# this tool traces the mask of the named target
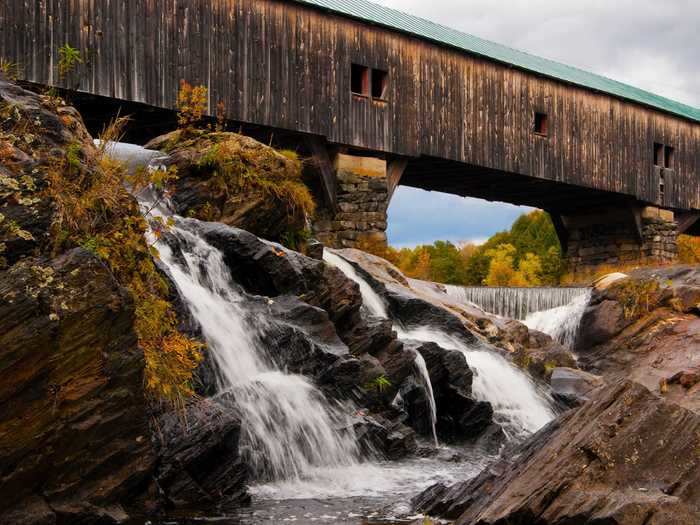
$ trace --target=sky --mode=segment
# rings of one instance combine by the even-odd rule
[[[385,5],[489,40],[603,75],[696,107],[700,107],[700,28],[700,0],[519,0],[373,0]],[[388,236],[390,243],[396,246],[413,246],[444,238],[455,242],[484,240],[497,231],[507,229],[516,217],[526,209],[500,203],[492,203],[399,186],[393,197],[389,212]]]

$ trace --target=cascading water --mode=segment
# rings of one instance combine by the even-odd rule
[[[305,479],[318,473],[319,469],[333,469],[358,464],[359,453],[355,437],[347,417],[331,407],[321,393],[302,376],[285,373],[276,368],[258,336],[266,326],[266,320],[261,316],[250,323],[242,306],[244,298],[230,278],[222,253],[197,234],[198,220],[172,216],[173,224],[167,231],[167,243],[153,236],[149,239],[158,249],[161,263],[165,266],[183,301],[201,328],[208,350],[215,360],[219,395],[233,394],[242,422],[241,452],[259,480]],[[110,143],[106,148],[110,155],[125,162],[131,167],[157,161],[158,154],[136,146]],[[141,195],[141,208],[150,215],[169,215],[167,204],[156,205],[147,195]]]
[[[460,351],[465,357],[468,365],[474,372],[472,391],[475,398],[480,401],[488,401],[493,406],[495,422],[499,424],[510,439],[522,439],[535,432],[555,417],[554,413],[546,396],[537,390],[534,384],[526,375],[497,353],[485,349],[471,348],[460,340],[445,333],[427,326],[399,330],[399,338],[438,343],[443,348]]]
[[[218,370],[217,386],[222,400],[232,396],[242,417],[242,455],[248,459],[259,479],[250,489],[254,497],[250,511],[240,511],[240,522],[247,525],[288,521],[333,521],[358,524],[362,515],[377,516],[376,509],[387,502],[386,512],[405,512],[409,509],[404,502],[417,492],[443,480],[469,479],[495,459],[479,448],[471,449],[442,447],[430,458],[417,457],[397,462],[360,462],[351,425],[341,409],[333,408],[315,387],[302,376],[284,373],[276,367],[258,336],[267,324],[264,316],[252,319],[245,303],[248,299],[231,280],[221,253],[198,234],[200,222],[173,216],[174,224],[158,243],[160,257],[192,315],[198,322]],[[157,169],[160,154],[132,145],[109,144],[109,154],[135,167],[152,162],[150,169]],[[354,272],[347,273],[360,284],[365,303],[373,316],[389,318],[384,301]],[[432,398],[432,390],[424,361],[416,357],[416,369],[427,380],[426,387]],[[336,266],[353,269],[346,261],[335,259]],[[151,210],[151,214],[170,213],[162,207]],[[456,451],[465,461],[454,461]],[[325,260],[334,259],[329,252]]]
[[[358,284],[361,294],[363,300],[363,304],[372,315],[379,318],[387,319],[388,315],[385,303],[382,299],[371,287],[366,280],[359,276],[356,270],[351,264],[341,257],[327,249],[324,249],[323,260],[329,264],[339,269],[349,278]]]
[[[340,269],[346,276],[358,284],[362,296],[363,304],[372,315],[376,317],[385,319],[389,318],[386,306],[383,300],[374,290],[365,279],[360,276],[352,265],[340,256],[325,248],[323,258],[325,262]],[[424,359],[420,353],[415,351],[415,358],[414,365],[419,377],[428,395],[428,401],[431,419],[431,424],[434,443],[437,448],[438,442],[436,430],[437,412],[433,389],[428,370]]]
[[[415,358],[414,364],[420,376],[424,386],[428,394],[428,398],[431,418],[432,433],[435,446],[439,446],[436,429],[437,417],[437,409],[431,381],[425,360],[418,350],[414,350]]]
[[[555,415],[546,396],[539,392],[532,381],[503,357],[494,352],[484,349],[470,348],[461,341],[438,330],[425,326],[407,329],[395,323],[394,327],[400,339],[411,339],[436,343],[444,348],[460,351],[464,354],[468,364],[475,372],[473,381],[472,390],[476,399],[490,402],[494,410],[495,421],[501,426],[509,438],[523,438],[536,431],[550,421]],[[359,276],[350,263],[326,250],[324,259],[338,267],[359,284],[363,299],[368,304],[381,304],[385,317],[386,311],[383,301],[363,278]],[[336,264],[337,259],[343,264]],[[432,384],[429,389],[432,395]]]
[[[522,320],[526,319],[531,313],[551,309],[569,304],[575,298],[590,293],[587,288],[574,287],[528,288],[502,287],[466,287],[451,285],[445,285],[446,295],[458,303],[470,303],[483,309],[484,311],[508,318]]]
[[[585,292],[575,297],[568,304],[550,309],[531,313],[526,317],[523,323],[532,329],[548,334],[560,343],[566,348],[573,349],[579,326],[584,312],[590,301],[592,291],[584,288]]]
[[[254,323],[247,322],[241,306],[242,297],[231,281],[221,252],[195,234],[198,220],[175,217],[175,225],[167,232],[170,242],[176,242],[180,257],[176,256],[170,245],[157,241],[161,261],[168,270],[190,312],[201,328],[209,350],[216,360],[220,393],[232,392],[242,416],[242,452],[247,455],[259,479],[302,479],[320,467],[334,468],[357,463],[358,453],[355,437],[349,427],[341,433],[335,428],[343,423],[343,416],[330,408],[320,392],[302,376],[284,373],[274,367],[271,360],[258,340],[257,331],[265,326],[265,318],[256,319]]]

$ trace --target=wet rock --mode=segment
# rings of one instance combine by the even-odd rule
[[[295,294],[301,301],[326,312],[341,340],[347,345],[349,352],[358,355],[367,352],[373,353],[394,339],[389,320],[364,320],[360,312],[362,298],[357,284],[348,278],[339,270],[320,261],[263,240],[245,231],[214,223],[201,223],[199,227],[207,240],[222,251],[233,278],[238,283],[249,293],[268,296],[274,299],[281,295]]]
[[[593,392],[604,384],[601,377],[580,370],[563,367],[557,367],[552,372],[550,379],[550,383],[553,396],[564,403],[569,406],[576,406],[588,400]]]
[[[364,415],[354,424],[354,431],[359,443],[366,455],[373,456],[378,456],[391,460],[397,460],[415,454],[417,450],[416,436],[414,431],[410,428],[398,421],[395,414],[387,416],[376,414],[371,416]]]
[[[307,216],[313,209],[313,202],[309,191],[302,181],[301,163],[296,157],[281,154],[273,148],[244,135],[226,132],[209,132],[202,130],[178,130],[154,139],[145,148],[158,149],[168,153],[168,158],[163,161],[166,166],[176,166],[178,175],[172,199],[176,214],[214,221],[243,229],[268,240],[280,241],[288,235],[305,230]]]
[[[492,424],[493,409],[488,402],[476,401],[472,395],[472,385],[473,373],[467,364],[465,357],[461,352],[445,349],[434,343],[413,341],[403,341],[406,347],[421,354],[425,361],[432,386],[437,409],[437,425],[438,433],[442,438],[450,440],[460,440],[476,438]]]
[[[592,300],[591,305],[587,308],[582,317],[576,344],[577,350],[582,350],[609,340],[625,328],[628,324],[625,319],[623,306],[617,301],[609,299],[600,298],[598,301]]]
[[[157,441],[159,460],[156,478],[159,487],[164,493],[169,504],[174,507],[181,508],[193,507],[200,508],[204,506],[224,503],[228,505],[245,504],[251,500],[246,491],[248,470],[239,453],[241,426],[233,401],[225,399],[204,399],[188,407],[185,414],[167,414],[161,417],[158,423]]]
[[[428,513],[455,520],[458,525],[518,523],[558,524],[569,523],[614,523],[622,525],[659,524],[671,523],[690,524],[700,521],[700,472],[698,455],[690,453],[700,446],[700,416],[668,401],[634,382],[621,382],[597,391],[580,409],[567,412],[539,432],[514,453],[484,471],[472,480],[450,486],[440,485],[432,487],[413,500],[417,508]]]
[[[128,511],[135,509],[140,512],[153,503],[148,490],[157,456],[151,446],[149,419],[150,408],[143,391],[143,356],[137,345],[132,326],[134,311],[127,295],[116,283],[107,268],[86,250],[75,249],[54,260],[27,258],[0,274],[0,413],[0,489],[4,495],[0,500],[0,516],[14,510],[12,521],[39,522],[51,512],[67,522],[88,521],[97,515],[109,515],[120,503]],[[22,514],[26,504],[43,508],[35,516]]]

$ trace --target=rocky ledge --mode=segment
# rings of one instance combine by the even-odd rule
[[[567,411],[519,447],[505,454],[503,459],[474,478],[448,486],[438,483],[413,500],[418,509],[466,525],[607,523],[620,525],[679,524],[688,525],[700,522],[700,428],[698,354],[698,326],[700,310],[700,274],[697,268],[681,267],[641,270],[599,283],[582,321],[577,347],[579,363],[586,371],[557,368],[551,376],[555,393],[575,408]]]

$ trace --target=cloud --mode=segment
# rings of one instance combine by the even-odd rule
[[[700,38],[696,23],[700,18],[700,3],[695,0],[669,0],[663,3],[656,0],[588,0],[584,2],[545,0],[517,0],[505,1],[483,0],[379,0],[382,4],[518,49],[607,76],[691,105],[700,106],[700,70],[697,66]]]
[[[437,239],[449,240],[455,243],[467,241],[481,241],[498,231],[509,229],[514,219],[533,208],[515,206],[508,204],[491,202],[402,186],[399,186],[394,195],[388,213],[388,236],[390,244],[400,247],[431,243]]]

